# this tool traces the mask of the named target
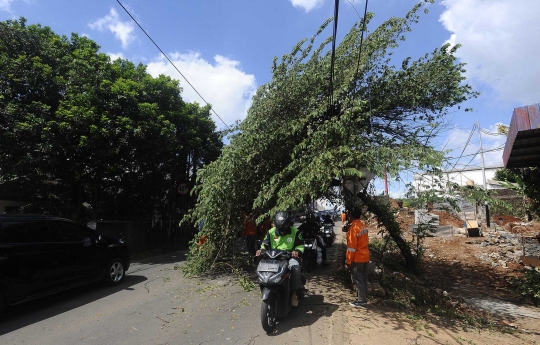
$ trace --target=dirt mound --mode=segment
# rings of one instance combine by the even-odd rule
[[[493,215],[495,216],[491,217],[493,222],[500,226],[504,226],[508,224],[508,223],[512,223],[521,222],[521,219],[516,217],[512,215]]]
[[[464,227],[464,221],[462,220],[458,217],[454,215],[444,211],[436,211],[434,210],[429,212],[439,216],[439,224],[444,226],[445,225],[451,225],[459,228]]]

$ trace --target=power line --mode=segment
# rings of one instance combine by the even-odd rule
[[[333,84],[334,70],[335,52],[337,33],[338,20],[339,8],[339,0],[335,0],[334,9],[334,16],[333,35],[332,46],[330,66],[330,106],[332,106],[333,102]]]
[[[210,105],[195,88],[182,73],[170,59],[150,36],[142,27],[131,14],[122,4],[120,0],[116,0],[118,3],[144,33],[156,47],[169,62],[177,71],[191,87],[204,102],[208,105]],[[211,106],[211,111],[218,117],[225,126],[230,128],[223,120],[215,111]]]
[[[498,147],[491,149],[482,151],[485,153],[488,152],[492,152],[499,151],[503,150],[505,145],[502,145]],[[460,156],[462,158],[469,157],[473,155],[477,155],[479,153],[475,153],[475,154],[464,155]],[[458,158],[456,157],[448,157],[447,160],[454,159]]]
[[[488,135],[497,136],[506,136],[506,134],[500,133],[496,133],[490,132],[484,129],[480,129],[481,132]]]
[[[364,16],[362,20],[362,25],[360,42],[359,49],[359,53],[357,61],[357,65],[355,73],[355,77],[354,80],[356,81],[358,74],[361,57],[363,41],[363,34],[365,30],[366,26],[366,21],[368,4],[368,0],[366,0],[365,5]],[[368,86],[369,88],[369,84],[368,82]]]
[[[470,133],[469,137],[460,155],[457,160],[454,164],[454,165],[450,170],[454,169],[459,160],[462,156],[471,139],[473,134],[476,127],[476,124],[474,124],[472,129]]]

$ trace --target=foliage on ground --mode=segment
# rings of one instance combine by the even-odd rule
[[[385,290],[387,294],[384,304],[419,315],[431,314],[454,320],[457,320],[474,327],[487,327],[492,328],[496,326],[491,316],[486,312],[481,311],[470,306],[465,303],[460,299],[453,298],[449,296],[443,291],[431,285],[426,277],[410,275],[406,275],[402,273],[394,272],[396,273],[385,274],[381,276],[380,283]]]
[[[509,282],[513,287],[516,294],[519,294],[522,299],[526,300],[535,305],[538,306],[540,305],[540,272],[534,269],[524,270],[522,275],[518,276],[510,277]]]

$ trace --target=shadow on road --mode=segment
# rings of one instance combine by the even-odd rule
[[[0,336],[27,326],[47,319],[98,300],[124,290],[127,294],[134,289],[131,287],[148,279],[146,277],[138,275],[126,275],[124,282],[118,286],[110,287],[106,287],[100,282],[98,282],[75,288],[59,293],[6,308],[0,317]]]
[[[299,306],[295,308],[284,318],[277,318],[277,328],[275,332],[267,335],[272,336],[279,335],[290,331],[297,327],[311,326],[315,323],[322,317],[330,317],[333,312],[337,310],[339,306],[336,304],[329,303],[324,301],[324,296],[320,295],[308,295],[300,301]]]

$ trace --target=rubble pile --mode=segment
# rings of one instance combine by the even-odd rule
[[[489,252],[480,254],[478,257],[483,261],[489,263],[494,267],[499,267],[508,268],[507,263],[512,262],[521,263],[521,258],[524,254],[523,247],[519,238],[519,237],[511,233],[504,233],[500,232],[498,233],[487,233],[484,239],[478,239],[474,241],[467,241],[466,244],[478,244],[483,247],[485,247]]]

